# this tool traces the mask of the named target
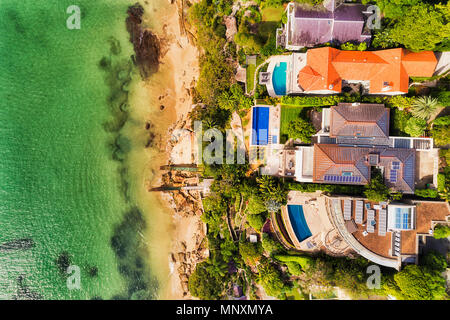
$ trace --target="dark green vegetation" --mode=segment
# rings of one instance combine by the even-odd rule
[[[434,237],[437,239],[442,239],[446,238],[450,236],[450,226],[446,225],[437,225],[434,229]]]
[[[364,186],[365,191],[364,192],[365,197],[370,201],[378,202],[387,201],[390,195],[390,189],[385,185],[382,174],[377,170],[372,170],[370,182]]]
[[[309,118],[309,113],[314,110],[311,108],[295,106],[289,106],[283,105],[281,108],[280,131],[280,142],[283,143],[290,139],[299,139],[305,143],[311,143],[311,136],[316,133],[316,131]]]
[[[400,299],[411,300],[428,300],[447,299],[449,298],[446,290],[445,278],[442,277],[441,273],[446,269],[447,265],[446,258],[438,253],[429,253],[421,260],[423,261],[421,265],[408,265],[401,271],[384,280],[383,284],[383,288],[386,293],[394,296]]]
[[[276,29],[281,26],[283,10],[282,3],[285,1],[272,1],[257,1],[257,6],[249,6],[240,10],[236,15],[237,19],[238,31],[234,39],[236,44],[240,46],[245,54],[258,54],[264,57],[266,57],[283,52],[281,50],[276,48],[276,41],[275,37]]]
[[[311,143],[311,139],[312,135],[316,133],[316,131],[313,125],[308,121],[301,118],[298,118],[293,120],[289,122],[287,130],[289,138],[294,139],[299,139],[301,142],[306,143]]]
[[[447,2],[441,3],[417,0],[399,0],[395,1],[383,0],[366,0],[362,3],[374,3],[379,6],[384,16],[382,20],[382,29],[375,31],[373,38],[372,45],[377,48],[391,48],[400,45],[413,51],[428,50],[432,50],[447,51],[449,46],[448,35],[450,32],[450,6]]]

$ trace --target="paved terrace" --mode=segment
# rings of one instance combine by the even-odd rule
[[[418,201],[412,203],[416,205],[416,230],[402,231],[401,234],[402,239],[401,242],[401,254],[418,254],[418,237],[423,235],[428,236],[430,235],[429,230],[438,222],[446,222],[450,214],[449,206],[447,202],[438,202]]]
[[[370,250],[360,243],[358,239],[349,232],[346,227],[342,211],[342,202],[336,209],[332,200],[335,199],[341,201],[346,198],[334,197],[327,197],[327,208],[329,215],[330,219],[335,226],[338,230],[340,234],[351,248],[359,254],[364,257],[377,264],[393,268],[399,270],[401,265],[401,261],[396,258],[389,258],[380,254]],[[389,244],[389,248],[391,245],[391,241],[386,241],[387,233],[383,241]],[[370,249],[378,250],[378,249],[374,247],[370,247]],[[371,241],[374,245],[377,241]],[[385,248],[378,248],[381,250],[385,250]],[[354,211],[352,214],[354,218]]]
[[[311,232],[312,236],[299,243],[291,224],[286,206],[282,207],[282,216],[286,231],[294,246],[297,250],[306,251],[316,251],[324,248],[329,252],[334,254],[341,255],[349,249],[348,244],[339,235],[336,229],[330,221],[328,215],[326,208],[326,198],[321,192],[311,193],[304,193],[297,191],[290,191],[288,195],[288,205],[302,205],[306,222]]]

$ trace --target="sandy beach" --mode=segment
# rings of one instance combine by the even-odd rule
[[[179,139],[174,144],[172,135],[173,129],[182,127],[187,122],[187,116],[192,106],[192,99],[190,95],[190,90],[195,84],[199,72],[197,47],[188,39],[184,29],[182,4],[182,0],[172,1],[163,0],[145,4],[145,10],[149,15],[144,17],[144,23],[157,35],[161,42],[161,58],[159,72],[153,75],[150,80],[145,83],[146,94],[138,98],[150,100],[152,108],[150,114],[143,114],[148,120],[157,136],[156,147],[148,164],[146,177],[144,183],[146,190],[161,185],[164,172],[159,170],[159,166],[170,163],[187,163],[191,158],[190,148],[186,148],[184,139]],[[163,214],[155,218],[152,211],[152,225],[159,222],[165,226],[158,230],[153,226],[148,234],[152,238],[149,243],[158,243],[158,248],[151,248],[150,259],[161,286],[160,291],[160,299],[181,299],[192,298],[186,293],[187,275],[186,269],[191,272],[189,261],[194,261],[195,254],[201,240],[198,235],[204,235],[204,225],[200,219],[201,212],[197,211],[197,215],[186,215],[180,210],[176,210],[172,195],[168,193],[152,192],[147,192],[147,197],[158,203]],[[148,16],[157,17],[157,21],[151,20]]]

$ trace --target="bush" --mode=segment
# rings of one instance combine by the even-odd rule
[[[441,239],[446,238],[450,236],[450,228],[448,225],[444,225],[438,224],[440,225],[435,226],[434,231],[434,238],[439,239]]]
[[[411,117],[406,123],[405,132],[411,136],[414,137],[418,137],[422,136],[427,126],[427,121],[419,118]]]
[[[438,196],[438,190],[432,189],[416,189],[414,194],[420,197],[427,198],[437,198]]]
[[[407,265],[404,269],[394,275],[395,288],[397,292],[392,293],[399,298],[409,300],[430,300],[441,299],[446,296],[445,290],[446,286],[446,281],[437,271],[415,265]]]
[[[262,198],[258,195],[251,195],[248,201],[247,208],[249,214],[250,212],[250,215],[256,215],[267,211],[267,209],[265,203]]]
[[[285,96],[281,97],[281,105],[304,106],[330,106],[335,105],[343,100],[343,97],[336,95],[332,95],[330,96],[317,97],[313,96]]]
[[[447,107],[445,106],[450,106],[450,91],[441,91],[437,96],[439,102],[442,106]]]
[[[433,125],[433,127],[431,131],[435,143],[439,146],[443,146],[449,144],[450,144],[450,125],[437,125],[435,121]],[[435,119],[438,120],[441,118],[437,118],[439,119]]]
[[[384,184],[383,177],[379,173],[375,175],[374,174],[370,181],[366,186],[365,184],[365,189],[364,193],[368,200],[371,201],[378,202],[385,201],[389,198],[390,194],[390,191],[388,187]]]
[[[239,252],[243,260],[246,264],[254,266],[258,263],[262,256],[262,249],[260,243],[253,243],[245,241],[241,241],[239,244]]]
[[[286,286],[282,278],[281,274],[268,260],[264,259],[258,267],[258,281],[263,287],[267,295],[274,297],[280,297],[290,286]]]
[[[289,138],[294,139],[300,139],[302,142],[309,143],[311,142],[311,137],[316,131],[313,125],[308,121],[301,118],[297,118],[289,122],[287,129],[287,131]]]
[[[435,271],[441,272],[445,271],[447,267],[447,264],[446,257],[438,253],[439,252],[432,251],[424,256],[422,260],[421,259],[421,264],[428,268],[432,270],[437,270]]]
[[[247,220],[250,226],[257,231],[260,232],[260,231],[264,225],[267,218],[265,213],[261,214],[251,214],[247,215]]]
[[[189,278],[188,287],[189,287],[189,291],[192,295],[201,299],[208,300],[219,299],[221,295],[222,289],[222,284],[221,277],[217,274],[211,273],[207,262],[202,262],[197,264],[194,271]]]
[[[276,240],[271,237],[268,233],[263,233],[262,238],[262,246],[265,252],[266,252],[269,254],[271,254],[275,252],[281,252],[285,250],[283,246]]]
[[[398,95],[398,96],[389,97],[386,104],[389,107],[391,107],[403,109],[410,109],[414,101],[414,97],[410,97]]]
[[[275,255],[274,258],[275,259],[282,262],[293,262],[299,264],[303,270],[305,270],[309,268],[312,263],[313,259],[310,257],[302,255]]]
[[[300,276],[303,272],[301,265],[295,262],[289,261],[284,263],[286,264],[286,265],[290,274],[294,276]]]
[[[343,44],[340,47],[341,50],[349,50],[354,51],[358,50],[359,51],[363,51],[367,50],[367,43],[363,42],[359,43],[360,44],[355,44],[351,42],[347,42]]]
[[[287,185],[289,190],[293,190],[308,193],[312,193],[318,190],[332,194],[351,195],[359,196],[363,195],[363,186],[347,185],[336,185],[326,184],[310,183],[288,182]]]

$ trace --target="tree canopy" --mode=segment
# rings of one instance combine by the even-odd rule
[[[385,201],[389,198],[390,192],[389,188],[386,186],[381,175],[382,174],[377,174],[372,177],[370,181],[365,187],[364,195],[367,197],[369,201],[374,201],[378,202]]]
[[[446,225],[437,225],[434,229],[434,238],[439,239],[441,239],[446,238],[450,236],[450,227]]]
[[[398,291],[397,296],[403,299],[410,300],[425,300],[440,299],[445,296],[445,280],[438,271],[432,270],[415,265],[409,265],[393,276],[394,281]]]
[[[189,278],[188,287],[189,287],[189,291],[192,295],[201,299],[208,300],[213,300],[221,298],[222,286],[222,281],[219,275],[214,273],[210,273],[211,269],[208,268],[209,264],[205,261],[197,264],[194,271]]]
[[[287,132],[289,136],[289,138],[295,139],[299,139],[303,142],[307,143],[311,142],[311,137],[316,131],[313,125],[308,121],[301,118],[297,118],[297,119],[291,121],[288,125]]]

